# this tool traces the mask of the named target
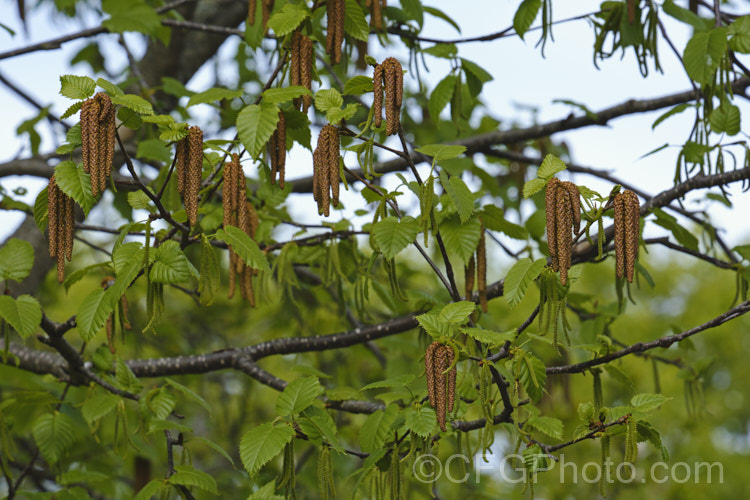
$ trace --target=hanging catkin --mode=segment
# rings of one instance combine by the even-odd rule
[[[465,299],[468,301],[472,300],[475,278],[475,258],[473,254],[468,263],[465,267]]]
[[[614,225],[615,231],[614,238],[616,262],[616,272],[617,278],[626,277],[628,281],[632,283],[634,277],[635,263],[638,253],[638,242],[640,231],[640,207],[637,195],[633,191],[627,190],[614,197]]]
[[[176,170],[178,182],[178,192],[182,196],[189,223],[193,227],[197,221],[198,195],[200,189],[202,174],[203,150],[203,132],[198,126],[191,126],[188,131],[188,135],[176,143]]]
[[[93,97],[84,101],[81,107],[81,131],[82,153],[82,164],[84,171],[90,175],[92,194],[96,197],[106,189],[106,182],[111,174],[113,163],[116,128],[114,107],[107,93],[100,92]]]
[[[286,127],[285,116],[283,112],[279,111],[278,115],[279,119],[277,126],[268,144],[268,149],[271,165],[271,183],[275,184],[278,173],[280,189],[284,188],[286,153]]]
[[[313,49],[312,40],[299,31],[295,31],[292,36],[291,49],[290,78],[290,84],[293,86],[302,86],[312,91],[312,77]],[[306,113],[312,103],[312,95],[304,95],[293,100],[293,104],[294,108]]]
[[[58,282],[62,283],[65,277],[64,266],[65,260],[71,261],[72,253],[74,229],[74,200],[58,188],[54,174],[48,183],[48,228],[49,250],[50,257],[55,258],[57,262],[57,276]]]
[[[387,0],[366,0],[366,5],[370,10],[370,24],[375,30],[379,31],[382,29],[383,21],[382,12],[387,6]]]
[[[477,286],[481,310],[486,313],[488,311],[487,290],[487,263],[486,252],[485,233],[483,225],[480,228],[480,237],[476,253],[477,275]]]
[[[567,274],[571,266],[572,254],[572,242],[573,232],[579,232],[581,219],[580,210],[580,197],[578,188],[571,182],[563,182],[553,177],[547,184],[545,196],[545,202],[547,237],[552,266],[553,270],[560,272],[561,282],[564,287],[567,283]]]
[[[313,154],[313,194],[318,206],[318,211],[326,216],[330,216],[330,206],[332,202],[335,208],[339,203],[339,152],[340,146],[339,131],[337,127],[327,123],[320,132],[316,148]]]
[[[455,398],[456,368],[453,364],[455,357],[453,349],[438,342],[432,342],[425,352],[425,373],[428,390],[428,400],[436,412],[437,420],[441,430],[446,431],[446,413],[453,411]],[[452,370],[445,372],[453,365]]]
[[[398,133],[400,126],[400,115],[403,98],[403,73],[402,66],[396,58],[390,57],[383,61],[383,63],[375,67],[373,75],[373,86],[374,98],[373,103],[374,123],[375,127],[380,127],[382,122],[382,108],[385,107],[386,123],[386,135],[394,135]],[[383,102],[383,90],[385,93],[385,102]]]
[[[327,0],[327,27],[326,50],[330,57],[333,64],[339,63],[341,59],[342,46],[344,34],[345,6],[345,0]]]

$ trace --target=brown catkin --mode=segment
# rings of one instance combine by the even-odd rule
[[[557,250],[557,246],[556,215],[557,211],[556,206],[557,198],[556,194],[557,188],[560,182],[557,178],[553,177],[549,181],[546,188],[545,197],[545,206],[547,239],[551,261],[552,270],[559,271],[559,266]]]
[[[581,216],[581,211],[580,194],[579,190],[575,184],[569,181],[565,181],[560,184],[566,189],[571,202],[572,224],[574,234],[580,232]]]
[[[446,389],[447,393],[446,409],[449,413],[453,411],[454,407],[457,370],[455,366],[447,373]],[[455,359],[455,352],[449,346],[445,346],[447,353],[447,364],[449,368],[453,364]]]
[[[385,90],[386,135],[394,135],[398,133],[400,125],[400,113],[403,96],[403,73],[401,65],[396,58],[390,57],[382,62],[384,77]]]
[[[187,136],[177,141],[175,152],[175,170],[177,178],[178,193],[183,196],[184,190],[186,168],[186,164],[188,156],[188,147]]]
[[[330,124],[326,124],[320,132],[316,148],[313,154],[313,165],[314,169],[313,180],[313,192],[314,198],[318,205],[318,211],[326,216],[330,215],[330,208],[331,200],[336,207],[339,201],[339,157],[340,141],[338,128]]]
[[[373,77],[373,90],[374,94],[373,103],[374,126],[379,128],[382,124],[383,91],[383,65],[378,65],[374,68]]]
[[[572,254],[572,227],[573,221],[570,198],[566,190],[561,185],[557,190],[556,223],[558,259],[561,285],[565,286],[567,283],[567,274],[571,264]]]
[[[58,254],[58,242],[57,238],[58,234],[58,227],[61,214],[58,214],[57,207],[57,197],[61,194],[55,180],[54,174],[50,179],[48,186],[48,190],[47,194],[48,198],[48,228],[49,254],[51,258],[55,258]]]
[[[339,161],[340,141],[339,132],[338,128],[332,126],[329,130],[328,137],[329,144],[328,149],[329,181],[331,188],[331,197],[333,206],[336,207],[339,205],[339,199],[340,177],[339,173],[340,167]]]
[[[465,267],[465,299],[468,301],[472,300],[475,278],[475,258],[473,254],[468,263]]]
[[[74,202],[72,198],[61,192],[64,205],[64,237],[64,247],[65,257],[69,262],[72,258],[72,253],[74,234]]]
[[[301,36],[300,41],[300,84],[310,90],[312,90],[312,73],[314,57],[313,42],[308,36]],[[302,98],[302,112],[306,113],[312,104],[313,100],[311,95],[304,95]]]
[[[625,233],[626,229],[624,199],[622,192],[614,198],[614,240],[616,264],[616,277],[619,279],[625,276]]]
[[[486,313],[488,311],[487,292],[487,271],[486,248],[484,227],[480,227],[480,238],[476,252],[477,270],[477,286],[481,310]]]
[[[436,407],[437,403],[436,397],[435,358],[435,352],[442,346],[437,342],[433,342],[428,347],[425,353],[425,374],[428,391],[428,400],[433,407]]]
[[[194,226],[197,221],[198,195],[200,190],[202,175],[203,151],[203,132],[199,127],[195,126],[189,128],[187,140],[188,144],[187,148],[188,152],[187,157],[186,171],[183,188],[184,190],[183,197],[186,211],[190,225]]]
[[[298,31],[294,31],[292,35],[291,48],[290,79],[290,84],[293,86],[297,86],[301,85],[301,54],[300,39],[303,35]],[[297,103],[298,99],[295,99],[295,107],[299,107]]]
[[[341,56],[341,46],[343,42],[344,31],[345,7],[345,0],[327,0],[327,27],[326,50],[330,57],[333,64],[340,62]]]
[[[268,28],[267,27],[270,16],[274,8],[275,0],[262,0],[262,16],[263,28],[265,34]]]
[[[277,173],[279,177],[279,188],[284,189],[284,181],[286,154],[286,131],[285,116],[283,112],[279,111],[278,115],[279,119],[277,126],[269,142],[268,147],[271,165],[271,183],[275,185]]]
[[[345,15],[345,0],[332,0],[334,1],[338,1],[339,5],[336,11],[337,18],[335,26],[336,28],[335,55],[335,63],[341,62],[342,48],[344,37]]]
[[[632,191],[628,190],[623,193],[627,196],[625,208],[627,224],[626,235],[626,254],[628,261],[628,265],[626,271],[627,280],[632,283],[634,277],[635,265],[635,261],[638,255],[638,243],[640,232],[640,206],[637,195]]]
[[[116,131],[115,109],[108,95],[104,93],[99,93],[95,96],[100,100],[101,110],[99,120],[98,138],[99,137],[98,145],[100,149],[98,156],[101,164],[98,170],[99,178],[98,176],[99,183],[98,190],[101,194],[106,188],[106,181],[110,177],[112,169],[114,156],[114,146]]]
[[[248,0],[248,10],[247,27],[251,26],[255,24],[256,16],[256,7],[257,1],[255,0]]]
[[[108,94],[101,92],[83,102],[81,109],[81,126],[82,158],[83,170],[90,174],[92,194],[97,197],[106,187],[106,179],[111,174],[112,164],[114,156],[115,128],[115,111]]]
[[[54,175],[48,185],[48,233],[50,257],[55,258],[57,262],[57,280],[61,283],[65,280],[64,265],[66,258],[69,262],[72,258],[74,226],[74,201],[58,188]]]
[[[436,399],[437,407],[435,408],[437,416],[437,421],[442,431],[446,431],[446,414],[447,392],[445,371],[448,367],[448,355],[446,346],[441,345],[435,355],[435,375],[437,387],[436,390]]]

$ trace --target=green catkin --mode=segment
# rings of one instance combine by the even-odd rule
[[[324,444],[320,448],[318,456],[318,487],[321,500],[327,500],[333,496],[335,496],[335,492],[332,471],[332,464],[331,460],[330,447]]]
[[[606,497],[605,482],[609,480],[609,470],[605,468],[605,464],[609,456],[609,451],[610,437],[607,435],[603,435],[600,440],[601,450],[601,471],[599,483],[599,490],[602,497]]]
[[[625,447],[624,462],[635,463],[637,456],[637,420],[631,416],[628,420],[627,425],[625,441]]]
[[[654,380],[654,392],[658,394],[659,393],[661,393],[660,379],[659,374],[658,367],[657,363],[655,359],[652,359],[651,361]]]
[[[601,379],[601,371],[598,367],[591,370],[593,377],[593,384],[594,402],[595,412],[599,413],[598,412],[603,406],[603,397]]]
[[[398,445],[395,444],[391,453],[391,462],[389,470],[391,494],[391,499],[394,500],[401,498],[401,467],[398,450]]]

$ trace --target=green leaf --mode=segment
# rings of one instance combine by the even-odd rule
[[[546,181],[548,180],[557,173],[565,170],[566,166],[564,162],[557,157],[551,154],[548,154],[543,161],[537,171],[537,177]]]
[[[111,99],[114,104],[122,106],[132,110],[142,115],[154,115],[153,108],[150,102],[140,96],[131,94],[115,95]]]
[[[457,215],[448,218],[441,222],[439,228],[448,252],[458,256],[464,266],[466,265],[476,249],[480,238],[480,222],[477,217],[473,217],[465,223],[462,223]]]
[[[151,200],[145,192],[141,191],[132,191],[127,193],[127,197],[128,205],[135,209],[150,209],[150,211],[155,210],[151,206]]]
[[[666,14],[683,23],[687,24],[700,31],[707,29],[714,24],[709,20],[700,18],[697,14],[688,9],[683,8],[676,5],[673,0],[666,0],[662,6],[663,9]]]
[[[107,94],[111,96],[122,95],[124,94],[123,90],[118,86],[102,78],[97,78],[96,84],[103,89],[104,89]]]
[[[314,103],[316,108],[322,113],[326,113],[330,110],[336,109],[336,110],[340,109],[343,104],[343,99],[340,93],[334,89],[320,89],[315,95]]]
[[[703,84],[708,84],[712,82],[714,74],[723,56],[725,55],[727,47],[727,28],[721,27],[706,31],[696,31],[688,42],[684,51],[683,58],[688,75],[697,82]]]
[[[738,134],[740,131],[741,126],[740,121],[740,111],[738,107],[734,105],[726,104],[714,109],[711,113],[710,120],[712,131],[716,133],[726,133],[731,136]]]
[[[544,363],[538,358],[529,352],[525,352],[520,362],[520,380],[529,397],[534,401],[541,400],[546,382],[546,369]]]
[[[140,400],[143,408],[143,404],[151,413],[153,418],[157,420],[165,420],[171,413],[174,409],[176,404],[176,397],[168,390],[163,387],[157,389],[151,390],[145,397]]]
[[[460,26],[450,17],[442,11],[436,8],[427,6],[423,6],[423,10],[427,13],[439,18],[443,20],[449,24],[460,34],[461,30]]]
[[[418,322],[425,332],[434,338],[438,338],[450,335],[452,332],[449,324],[441,320],[439,314],[432,312],[416,316]]]
[[[276,481],[271,481],[250,495],[246,500],[285,500],[284,496],[274,494],[276,487]]]
[[[362,391],[380,388],[405,387],[415,379],[415,376],[411,374],[406,374],[376,382],[368,384],[359,390]]]
[[[150,160],[154,160],[165,164],[169,164],[171,159],[171,151],[168,145],[164,142],[157,139],[147,139],[138,141],[136,154],[136,158]],[[144,191],[136,191],[142,193]]]
[[[557,418],[542,416],[533,416],[528,419],[527,424],[550,437],[557,439],[562,439],[563,431],[563,422]]]
[[[743,16],[734,20],[729,27],[728,33],[730,36],[728,43],[730,49],[737,53],[745,54],[750,53],[750,16]]]
[[[430,95],[428,103],[428,110],[434,123],[438,123],[440,114],[442,111],[452,99],[456,84],[457,76],[453,74],[449,74],[437,84]]]
[[[372,452],[382,447],[385,442],[391,435],[391,425],[395,422],[398,412],[398,408],[392,405],[383,410],[379,410],[369,415],[367,419],[360,429],[359,440],[362,451],[368,453]]]
[[[180,392],[189,399],[196,402],[206,410],[210,416],[211,412],[211,407],[206,400],[196,393],[189,388],[169,378],[166,378],[165,381],[172,387]]]
[[[432,157],[434,163],[444,160],[454,158],[462,154],[466,151],[466,147],[459,145],[433,144],[421,147],[415,151]]]
[[[8,295],[0,295],[0,316],[25,339],[35,332],[42,319],[42,311],[40,306],[36,299],[28,295],[22,295],[15,299]]]
[[[34,219],[35,223],[39,230],[43,233],[46,231],[48,223],[48,186],[45,186],[40,193],[36,197],[33,209]]]
[[[522,301],[526,293],[528,287],[540,274],[546,264],[546,259],[542,258],[532,262],[531,258],[522,258],[511,268],[506,277],[504,283],[504,294],[510,306],[514,307]]]
[[[295,432],[291,426],[284,424],[276,426],[272,423],[265,423],[245,433],[241,439],[239,449],[241,458],[243,465],[250,476],[254,477],[261,467],[281,452],[286,444],[294,438]]]
[[[96,84],[94,80],[86,76],[66,75],[60,76],[61,87],[60,94],[68,98],[79,100],[86,99],[95,94]]]
[[[159,497],[165,486],[163,479],[154,479],[149,482],[142,488],[138,492],[132,500],[151,500],[152,497],[155,496]]]
[[[191,442],[196,441],[204,443],[218,453],[223,457],[235,468],[235,463],[233,459],[226,450],[216,443],[210,440],[200,436],[196,436],[190,439]]]
[[[369,92],[373,92],[373,82],[372,78],[365,76],[361,75],[357,75],[347,81],[344,87],[344,95],[360,95]]]
[[[74,440],[72,420],[66,415],[56,411],[53,413],[40,415],[33,424],[32,433],[35,441],[41,453],[47,462],[51,464],[56,463],[71,446]]]
[[[537,16],[542,4],[542,0],[524,0],[518,8],[514,16],[513,23],[514,29],[521,39],[523,38]]]
[[[658,208],[653,208],[651,212],[655,214],[657,218],[654,223],[670,231],[678,242],[682,245],[693,250],[698,251],[698,239],[692,234],[671,215]]]
[[[167,284],[184,282],[189,280],[191,276],[189,263],[178,242],[173,240],[169,240],[154,250],[154,261],[149,276],[151,281],[157,283],[163,283]]]
[[[507,341],[513,341],[516,335],[516,331],[512,330],[507,332],[498,332],[482,328],[466,327],[461,329],[462,333],[466,334],[478,341],[491,346],[502,344]]]
[[[91,208],[95,205],[96,201],[92,194],[91,189],[90,176],[81,169],[72,161],[64,161],[55,166],[55,179],[56,183],[61,190],[75,201],[84,211],[87,215]]]
[[[32,246],[29,242],[15,238],[9,238],[0,249],[0,280],[13,280],[20,282],[29,275],[34,263],[34,251]]]
[[[344,22],[344,28],[345,32],[357,40],[368,41],[370,29],[362,9],[356,0],[346,0],[344,13],[345,17]]]
[[[62,485],[70,485],[78,483],[99,483],[112,480],[109,475],[99,472],[82,469],[72,469],[58,476],[57,482]]]
[[[304,410],[314,402],[316,398],[324,392],[324,388],[321,385],[317,377],[303,377],[295,380],[288,384],[277,398],[276,407],[276,411],[279,416],[286,416],[299,413]]]
[[[642,412],[649,412],[654,410],[670,399],[662,394],[643,393],[632,396],[631,403],[635,410]]]
[[[458,212],[461,222],[464,223],[470,219],[474,212],[474,198],[473,194],[460,177],[454,176],[448,177],[444,170],[441,170],[440,175],[441,183],[453,202]]]
[[[451,303],[443,307],[439,315],[439,319],[446,322],[460,325],[466,322],[471,314],[475,311],[476,305],[474,302],[466,301],[460,301]]]
[[[253,158],[257,158],[276,129],[279,120],[278,111],[278,107],[274,104],[262,101],[260,105],[251,105],[247,106],[241,110],[237,117],[236,123],[239,139]]]
[[[200,297],[200,303],[203,305],[209,305],[213,303],[218,289],[220,285],[220,268],[215,249],[210,243],[205,234],[201,234],[201,249],[200,276],[198,292]]]
[[[391,216],[378,221],[372,228],[371,233],[380,249],[386,259],[392,259],[401,251],[414,241],[420,229],[419,224],[412,216],[405,216],[400,221],[397,217]]]
[[[405,427],[415,434],[425,438],[431,437],[430,436],[437,423],[436,419],[436,415],[434,410],[425,406],[417,408],[409,408],[405,410]]]
[[[186,107],[190,107],[199,104],[213,103],[217,101],[236,98],[242,96],[244,90],[240,89],[234,90],[223,88],[211,88],[190,97]]]
[[[77,324],[79,332],[83,340],[87,342],[91,341],[95,336],[104,326],[109,316],[114,310],[114,303],[104,289],[99,288],[92,292],[80,303],[77,314]]]
[[[408,19],[413,20],[421,27],[423,24],[423,13],[422,2],[419,0],[403,0],[400,2],[403,10]]]
[[[354,116],[359,108],[359,104],[354,103],[346,104],[346,107],[342,109],[337,109],[335,108],[327,110],[326,117],[329,123],[335,124],[339,123],[343,120],[348,120]]]
[[[100,392],[89,398],[85,401],[81,409],[81,412],[83,417],[89,425],[109,414],[113,410],[114,410],[121,398],[108,392]]]
[[[175,465],[174,468],[176,472],[166,480],[171,484],[189,486],[193,486],[213,494],[218,495],[218,491],[215,479],[207,473],[196,469],[190,466],[182,465]]]
[[[272,15],[268,21],[268,27],[273,30],[277,37],[282,37],[294,31],[310,14],[310,12],[304,3],[299,4],[285,3],[283,7]]]
[[[453,59],[458,53],[458,48],[454,44],[446,43],[439,43],[424,49],[421,51],[426,54],[441,58],[448,59]]]
[[[304,95],[312,95],[311,91],[305,87],[301,86],[289,86],[291,87],[272,88],[268,89],[263,92],[263,101],[274,104],[279,104],[291,101],[294,99]]]
[[[228,226],[217,231],[216,237],[226,242],[248,266],[265,271],[270,271],[270,267],[264,254],[250,236],[240,229],[233,226]]]
[[[142,391],[143,386],[127,364],[122,359],[118,359],[115,364],[115,378],[119,387],[126,390],[136,393]]]
[[[535,178],[528,181],[524,184],[523,191],[523,195],[525,199],[532,196],[544,188],[547,183],[547,179]]]
[[[521,240],[527,240],[529,235],[527,230],[522,226],[511,222],[505,219],[502,209],[494,205],[485,205],[482,210],[481,219],[486,229],[502,232],[512,239]]]
[[[657,118],[652,125],[652,130],[653,130],[666,119],[672,116],[680,113],[694,106],[694,104],[688,103],[683,103],[675,106]]]
[[[128,1],[116,0],[102,0],[102,10],[112,16],[101,24],[111,32],[122,33],[129,31],[133,31],[156,36],[161,28],[161,21],[154,9],[141,0],[132,0]]]
[[[578,418],[587,424],[594,416],[594,406],[590,401],[585,403],[579,403],[577,410]]]

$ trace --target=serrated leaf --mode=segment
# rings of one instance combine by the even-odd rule
[[[344,87],[344,95],[359,95],[373,91],[373,82],[372,78],[362,75],[357,75],[347,81]]]
[[[276,481],[271,481],[250,495],[246,500],[285,500],[284,496],[274,494],[276,487]]]
[[[176,397],[168,390],[162,387],[162,388],[152,390],[143,398],[141,400],[151,412],[156,420],[165,420],[172,412],[176,404]]]
[[[114,304],[104,289],[97,289],[92,292],[80,303],[77,314],[77,324],[79,332],[83,340],[87,342],[91,341],[95,336],[104,326],[108,317],[114,310]]]
[[[429,438],[436,424],[437,424],[435,411],[432,409],[425,406],[417,408],[408,408],[405,412],[405,427],[412,432],[424,438]]]
[[[32,246],[29,242],[15,238],[9,238],[0,249],[0,280],[14,280],[20,282],[29,275],[34,263],[34,251]],[[36,212],[36,203],[35,205],[35,214]]]
[[[211,88],[190,97],[186,107],[190,107],[199,104],[207,104],[226,99],[233,99],[242,96],[244,90],[240,89],[234,90],[223,88]]]
[[[270,271],[270,267],[265,255],[259,248],[255,242],[243,231],[233,226],[227,226],[217,231],[216,237],[226,242],[248,266],[265,271]]]
[[[165,381],[172,387],[180,392],[191,400],[196,402],[204,408],[211,415],[211,407],[206,400],[189,388],[169,378],[166,378]]]
[[[453,59],[457,55],[458,51],[457,47],[453,44],[449,43],[438,43],[430,47],[426,48],[422,50],[423,53],[437,57],[448,59]]]
[[[531,258],[521,258],[509,271],[504,282],[504,294],[510,306],[514,307],[522,301],[526,293],[528,287],[539,275],[546,264],[546,259],[542,258],[532,262]]]
[[[403,375],[376,382],[367,385],[363,387],[360,391],[364,391],[379,388],[401,387],[405,387],[415,379],[415,375],[410,374]]]
[[[239,449],[242,462],[245,469],[252,478],[261,469],[261,467],[281,452],[286,444],[294,438],[295,432],[291,426],[283,424],[276,427],[273,423],[267,423],[256,427],[244,434],[241,439]]]
[[[728,43],[730,49],[737,53],[745,54],[750,53],[750,16],[743,16],[734,20],[729,27],[728,33],[730,37]]]
[[[457,75],[450,74],[437,84],[430,95],[428,102],[428,109],[431,118],[434,123],[438,123],[440,114],[442,111],[452,99],[456,86]]]
[[[326,112],[326,118],[329,123],[336,124],[340,123],[343,120],[348,120],[353,117],[361,105],[355,103],[351,103],[346,105],[343,109],[338,109],[334,108],[330,109]]]
[[[171,159],[171,151],[169,146],[163,141],[156,139],[147,139],[138,141],[136,154],[136,158],[150,160],[154,160],[165,164],[169,164]],[[142,193],[144,191],[132,191]]]
[[[289,86],[291,87],[272,88],[268,89],[263,92],[263,101],[274,104],[279,104],[291,101],[296,98],[306,95],[312,95],[311,91],[305,87],[301,86]]]
[[[154,36],[156,36],[161,28],[161,21],[154,9],[141,0],[133,0],[125,2],[121,0],[102,0],[102,10],[112,16],[101,24],[111,32],[122,33],[130,31],[138,32]]]
[[[379,220],[372,228],[371,234],[386,259],[392,259],[401,251],[414,241],[419,231],[419,223],[412,216],[405,216],[400,221],[397,217],[392,216]]]
[[[241,110],[237,117],[236,123],[239,139],[253,158],[257,158],[276,129],[279,120],[278,107],[274,104],[262,101],[260,105],[251,105],[247,106]]]
[[[566,166],[564,162],[557,157],[549,153],[544,159],[537,171],[537,177],[546,181],[548,180],[557,173],[565,170]]]
[[[83,102],[84,101],[78,101],[67,108],[65,112],[60,116],[60,119],[63,120],[70,117],[74,115],[81,109]]]
[[[71,99],[82,100],[91,97],[94,93],[96,88],[96,84],[94,80],[86,76],[66,75],[60,76],[61,87],[60,94]]]
[[[688,75],[694,80],[702,84],[709,84],[713,79],[714,73],[718,67],[723,56],[725,55],[727,47],[727,28],[721,27],[706,31],[699,31],[695,32],[687,44],[683,54],[683,59]]]
[[[268,21],[268,27],[273,30],[277,37],[282,37],[292,32],[311,14],[304,4],[297,4],[285,3],[283,7],[272,15]]]
[[[33,209],[34,219],[37,228],[43,233],[46,231],[48,223],[48,186],[45,186],[40,193],[36,197]]]
[[[544,363],[538,358],[529,352],[525,352],[523,356],[520,360],[520,381],[530,398],[534,401],[541,400],[546,382],[546,369]]]
[[[165,482],[161,479],[154,479],[146,484],[143,488],[140,489],[133,499],[134,500],[150,500],[154,496],[159,496],[162,491],[165,487]]]
[[[363,452],[369,453],[381,448],[390,434],[391,427],[397,416],[398,410],[396,406],[389,406],[384,410],[379,410],[369,415],[367,419],[360,429],[359,442]]]
[[[522,226],[511,222],[505,219],[501,209],[493,205],[484,205],[481,220],[487,230],[498,231],[503,233],[510,238],[523,241],[528,239],[528,231]]]
[[[562,439],[563,429],[563,422],[557,418],[542,416],[533,416],[528,419],[527,424],[550,437],[557,439]]]
[[[636,411],[645,412],[649,412],[654,410],[670,399],[662,394],[643,393],[637,394],[631,398],[631,404]]]
[[[325,391],[316,377],[303,377],[295,380],[288,384],[277,398],[276,407],[276,411],[279,416],[286,416],[299,413],[304,410],[314,402],[316,398]]]
[[[53,464],[57,462],[70,447],[73,443],[74,438],[72,420],[66,415],[56,411],[53,413],[40,415],[33,424],[32,433],[40,452],[48,463]]]
[[[512,341],[516,335],[516,331],[512,330],[507,332],[499,332],[482,328],[468,327],[461,328],[462,333],[466,334],[478,341],[491,346],[502,344],[507,341]]]
[[[590,401],[585,403],[579,403],[577,410],[577,412],[579,419],[586,423],[587,423],[593,418],[594,414],[594,406]]]
[[[189,280],[191,276],[189,263],[186,256],[182,251],[179,243],[173,240],[169,240],[154,250],[154,260],[149,275],[151,281],[157,283],[162,283],[167,284],[184,282]]]
[[[544,188],[547,183],[547,179],[535,178],[528,181],[524,184],[523,191],[523,195],[525,199],[535,194]]]
[[[123,90],[118,86],[102,78],[98,78],[96,82],[97,85],[105,90],[106,93],[111,96],[122,95],[124,94]]]
[[[460,301],[458,302],[451,303],[443,307],[439,315],[439,320],[455,324],[462,324],[466,322],[471,314],[475,311],[476,304],[469,301]]]
[[[84,211],[87,215],[96,202],[91,191],[91,183],[89,174],[85,173],[82,168],[78,168],[74,162],[70,161],[64,161],[55,166],[55,179],[56,183],[61,190],[75,201]]]
[[[471,217],[474,211],[474,198],[473,194],[460,177],[454,176],[448,177],[444,170],[441,170],[440,175],[441,183],[453,202],[456,208],[462,223],[467,222]]]
[[[195,436],[189,441],[197,441],[201,442],[205,444],[218,453],[223,457],[235,468],[235,463],[233,459],[226,450],[216,443],[206,438],[199,436]]]
[[[740,131],[741,126],[740,119],[740,111],[738,107],[734,105],[725,104],[712,110],[710,118],[711,128],[714,133],[725,133],[731,136],[738,134]]]
[[[83,417],[89,425],[109,414],[113,410],[114,410],[121,398],[108,392],[100,392],[89,398],[85,401],[81,409],[81,412]]]
[[[143,387],[142,385],[130,368],[122,359],[118,359],[115,364],[115,378],[120,388],[136,393],[141,391]]]
[[[316,108],[322,113],[326,113],[330,110],[335,109],[340,109],[343,104],[343,99],[340,93],[334,89],[320,89],[315,95],[314,103]]]
[[[354,38],[365,42],[369,39],[370,28],[368,24],[363,11],[359,4],[356,0],[345,0],[344,23],[344,28],[345,32]]]
[[[40,306],[36,299],[28,295],[22,295],[15,299],[8,295],[0,295],[0,316],[25,339],[36,331],[40,324],[42,319],[42,311]]]
[[[108,481],[112,478],[108,475],[100,472],[77,469],[72,469],[62,474],[57,478],[57,482],[62,485],[69,485],[77,483],[95,483]]]
[[[142,191],[132,191],[127,193],[127,197],[128,203],[132,208],[141,210],[149,208],[153,209],[153,207],[150,207],[151,201],[147,194]]]
[[[187,486],[193,486],[205,491],[218,495],[218,491],[216,482],[214,478],[206,472],[200,471],[190,466],[182,465],[174,465],[175,473],[166,480],[172,484]]]
[[[433,312],[429,312],[415,317],[420,325],[425,331],[427,333],[434,338],[438,338],[443,336],[447,336],[451,334],[450,325],[440,319],[440,314]]]
[[[689,108],[694,107],[694,104],[688,103],[684,103],[677,105],[672,108],[660,116],[653,122],[652,126],[652,130],[653,130],[666,119],[672,116],[680,113],[684,111]]]
[[[524,0],[518,8],[514,16],[513,23],[514,29],[521,39],[523,38],[537,16],[542,4],[542,0]]]
[[[430,14],[443,20],[449,24],[460,34],[461,30],[460,26],[450,17],[442,11],[436,8],[427,6],[423,6],[424,12]]]
[[[477,217],[473,217],[465,223],[462,223],[457,215],[445,219],[440,225],[440,229],[446,248],[448,252],[458,256],[464,266],[466,265],[476,249],[480,238],[480,222]]]
[[[132,94],[115,95],[111,97],[113,104],[123,106],[136,112],[142,115],[154,115],[153,108],[150,102],[140,96]]]

